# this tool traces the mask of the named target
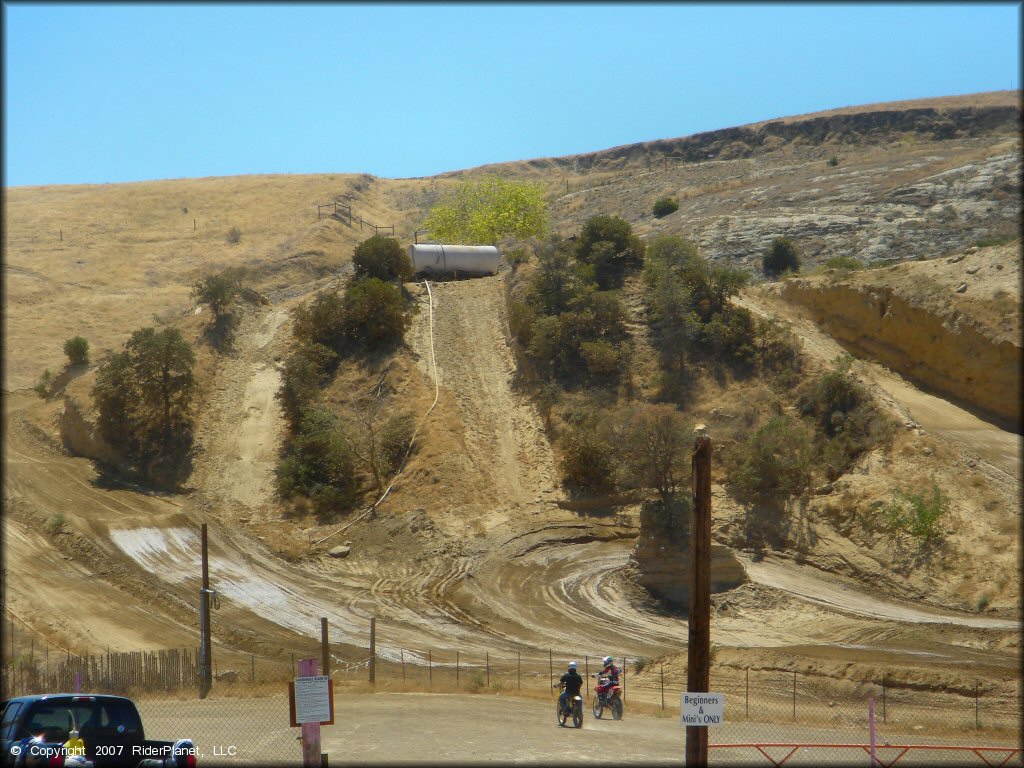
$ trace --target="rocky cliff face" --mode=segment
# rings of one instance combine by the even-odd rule
[[[889,287],[878,285],[867,288],[844,282],[829,284],[804,280],[789,280],[782,289],[782,296],[808,309],[814,320],[854,353],[877,360],[926,390],[936,392],[1017,432],[1021,432],[1021,347],[1008,340],[996,341],[962,318],[950,319],[913,304]]]

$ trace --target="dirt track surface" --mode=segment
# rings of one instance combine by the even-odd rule
[[[595,719],[587,706],[581,729],[556,725],[554,701],[521,699],[490,695],[385,694],[352,696],[338,693],[335,698],[335,725],[321,727],[321,747],[333,764],[481,764],[489,762],[553,764],[683,764],[685,752],[685,730],[678,721],[679,701],[666,702],[665,716],[634,715],[627,704],[624,720]],[[288,711],[286,698],[249,700],[230,699],[178,702],[144,701],[139,704],[147,730],[156,738],[192,737],[200,752],[199,765],[233,765],[270,761],[294,766],[302,761],[297,729],[287,728]],[[796,724],[742,722],[742,700],[726,698],[725,725],[709,730],[709,744],[783,742],[869,744],[867,727],[820,728]],[[799,752],[786,764],[809,765],[866,763],[863,749],[812,749]],[[878,744],[930,744],[991,745],[1000,743],[984,736],[963,739],[923,738],[880,726]],[[765,758],[753,748],[727,749],[711,747],[708,762],[713,765],[765,765]],[[907,753],[900,764],[925,765],[961,765],[975,756],[969,752],[916,752]],[[780,760],[787,752],[770,752]]]

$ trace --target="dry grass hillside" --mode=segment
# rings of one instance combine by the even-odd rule
[[[546,183],[554,231],[569,236],[596,214],[621,215],[639,235],[682,234],[696,242],[705,259],[751,271],[754,284],[736,300],[754,313],[779,319],[792,331],[812,377],[851,352],[854,372],[893,425],[892,440],[869,449],[839,478],[779,511],[741,504],[730,495],[720,462],[715,463],[714,542],[741,584],[716,598],[718,666],[805,670],[862,684],[884,674],[912,689],[968,690],[966,663],[1002,701],[1019,697],[1020,414],[1021,116],[1018,91],[839,109],[576,156],[519,161],[420,179],[384,179],[361,175],[258,176],[4,190],[4,488],[8,607],[25,628],[57,644],[132,649],[191,645],[197,624],[194,595],[197,525],[209,522],[222,607],[213,622],[221,649],[281,659],[319,633],[319,616],[329,617],[340,657],[362,660],[368,644],[366,617],[378,616],[378,651],[390,659],[403,647],[510,655],[521,647],[660,659],[678,675],[685,621],[639,590],[631,560],[641,529],[638,499],[573,499],[560,482],[554,433],[521,380],[505,299],[532,267],[474,280],[405,285],[415,308],[402,346],[344,367],[321,395],[328,407],[354,418],[375,399],[416,417],[417,446],[382,506],[330,520],[276,498],[273,481],[286,429],[277,399],[282,364],[294,345],[291,310],[317,294],[347,285],[353,248],[382,224],[406,246],[433,202],[460,179],[492,172]],[[100,359],[146,325],[180,328],[197,353],[199,454],[185,488],[172,493],[133,484],[100,467],[90,392]],[[709,373],[696,378],[683,409],[687,420],[706,423],[720,449],[739,439],[746,417],[796,407],[764,380]],[[878,516],[897,490],[939,483],[950,496],[949,533],[939,550],[912,558],[885,535]],[[241,303],[234,345],[220,353],[208,341],[209,312],[189,298],[196,279],[235,266],[266,302]],[[643,284],[634,277],[624,290],[633,360],[628,386],[636,399],[658,398],[658,372],[643,313]],[[785,234],[800,247],[805,276],[765,282],[759,267],[767,243]],[[77,334],[90,341],[92,362],[87,370],[64,370],[63,341]],[[88,578],[95,609],[87,622],[75,621],[78,584]],[[30,389],[45,368],[60,374],[50,398],[41,400]],[[317,214],[317,203],[349,204],[356,221]],[[840,272],[823,267],[833,257],[850,257],[869,269]],[[678,211],[657,219],[651,206],[664,195],[679,199]]]

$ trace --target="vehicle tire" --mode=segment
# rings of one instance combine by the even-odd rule
[[[560,727],[564,726],[567,718],[566,714],[562,708],[560,702],[556,701],[556,719]]]
[[[612,718],[615,720],[621,720],[623,715],[623,703],[620,697],[616,697],[611,700],[610,705],[612,713]]]
[[[600,697],[595,694],[593,702],[593,714],[596,719],[601,719],[603,711],[603,706]]]
[[[582,726],[583,718],[583,708],[581,702],[575,702],[572,709],[573,724],[575,728],[579,728]]]

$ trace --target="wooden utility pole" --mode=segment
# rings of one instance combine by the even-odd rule
[[[688,666],[687,689],[690,693],[709,692],[710,644],[710,605],[711,459],[711,439],[698,427],[692,460],[693,505],[691,531],[691,565],[688,628]],[[686,727],[686,747],[685,756],[687,768],[706,767],[708,762],[708,741],[707,726],[687,726]]]
[[[322,657],[321,664],[322,674],[331,677],[330,651],[328,635],[328,622],[326,617],[321,617],[321,653]]]
[[[201,623],[201,675],[199,696],[202,700],[207,696],[212,686],[212,662],[209,577],[208,548],[208,537],[207,524],[203,523],[201,527],[201,545],[202,591],[200,625]]]
[[[375,686],[375,629],[376,619],[371,617],[370,628],[370,657],[368,666],[369,670],[369,682],[371,686]]]

